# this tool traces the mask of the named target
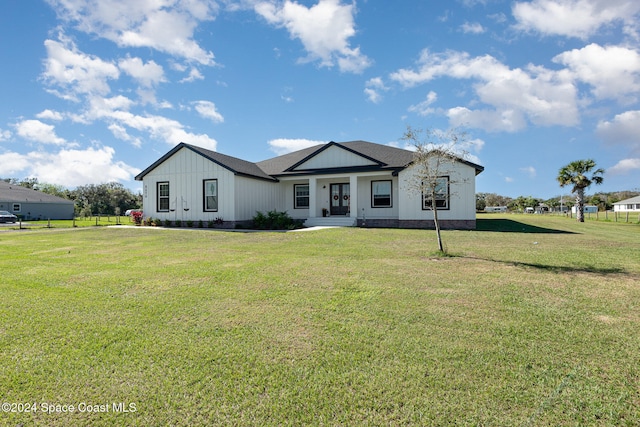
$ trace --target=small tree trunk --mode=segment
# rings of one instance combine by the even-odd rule
[[[443,242],[442,242],[440,226],[438,216],[438,212],[436,202],[436,195],[434,190],[431,195],[432,208],[434,216],[434,224],[437,236],[438,248],[441,253],[444,253]]]
[[[584,222],[584,188],[579,188],[576,190],[577,220],[579,222]]]

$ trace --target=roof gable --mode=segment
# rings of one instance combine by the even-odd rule
[[[370,166],[384,166],[383,162],[372,158],[334,142],[330,142],[293,165],[286,169],[286,171],[305,171],[312,170]]]
[[[217,164],[222,167],[237,175],[266,180],[275,181],[275,179],[266,173],[254,163],[199,147],[184,143],[180,143],[167,153],[135,177],[135,180],[141,181],[145,176],[170,158],[181,149],[188,149],[212,162]]]
[[[395,174],[409,166],[413,161],[413,155],[412,151],[365,141],[354,141],[338,143],[332,142],[325,144],[321,144],[262,161],[254,163],[188,144],[180,143],[134,178],[139,181],[181,149],[188,149],[219,165],[237,175],[272,181],[278,181],[278,177],[302,175],[336,173],[348,173],[361,171],[389,171]],[[483,171],[484,167],[459,158],[460,162],[475,169],[476,175]]]

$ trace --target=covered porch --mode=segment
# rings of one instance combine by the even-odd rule
[[[397,188],[397,177],[393,177],[391,173],[369,172],[362,172],[358,174],[342,174],[320,175],[291,178],[288,187],[292,190],[286,192],[292,195],[291,203],[293,216],[299,219],[304,219],[306,225],[356,226],[360,220],[366,217],[397,219],[397,205],[393,200],[396,191],[391,188]],[[382,206],[375,206],[381,200],[383,200]]]

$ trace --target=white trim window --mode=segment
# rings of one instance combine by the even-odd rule
[[[446,210],[450,209],[449,202],[450,197],[449,190],[449,178],[450,177],[446,176],[436,178],[436,186],[435,191],[436,195],[435,199],[436,205],[437,210]],[[423,198],[422,210],[432,210],[432,201],[430,196],[426,195],[423,190],[422,200]],[[423,183],[423,188],[428,188],[427,183]]]
[[[310,204],[310,192],[308,184],[298,184],[294,186],[294,209],[308,209]]]
[[[169,182],[157,182],[157,212],[169,212],[169,203],[170,191]]]
[[[371,205],[372,208],[385,208],[392,207],[392,180],[383,180],[381,181],[371,181],[371,192],[372,196]]]
[[[204,212],[214,212],[218,211],[218,180],[216,179],[203,180],[204,192]]]

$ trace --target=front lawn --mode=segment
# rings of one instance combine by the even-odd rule
[[[398,425],[637,426],[640,416],[640,225],[590,221],[581,225],[562,217],[485,215],[478,220],[478,231],[443,231],[443,238],[451,256],[437,257],[434,231],[347,228],[283,233],[251,233],[133,227],[106,227],[0,232],[0,401],[9,403],[0,414],[0,425],[85,426],[138,425]]]

